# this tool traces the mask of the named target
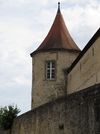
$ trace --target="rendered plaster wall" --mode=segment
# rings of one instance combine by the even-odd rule
[[[68,68],[78,55],[79,53],[74,52],[62,51],[52,51],[48,52],[43,52],[35,54],[32,58],[32,109],[50,101],[51,101],[59,97],[64,95],[66,91],[65,88],[65,80],[64,69]],[[54,80],[46,80],[46,61],[50,61],[48,60],[52,61],[53,59],[56,63],[56,79]]]
[[[85,88],[89,87],[98,83],[100,83],[100,37],[98,37],[96,41],[94,43],[87,51],[80,60],[71,71],[68,75],[67,89],[67,93],[70,94],[74,92],[76,92]]]

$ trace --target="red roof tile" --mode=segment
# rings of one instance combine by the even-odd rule
[[[58,2],[58,9],[57,14],[54,21],[52,26],[48,34],[44,40],[41,44],[37,49],[35,52],[35,53],[39,51],[53,50],[58,49],[62,49],[73,50],[80,51],[80,50],[76,44],[73,40],[69,33],[69,32],[66,26],[62,15],[60,10],[60,6]]]

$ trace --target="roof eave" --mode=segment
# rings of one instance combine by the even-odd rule
[[[96,40],[99,36],[100,38],[100,27],[97,31],[89,41],[85,47],[84,48],[76,59],[71,65],[67,71],[67,73],[70,73],[71,71],[79,61],[84,55],[93,44]]]
[[[48,52],[61,51],[65,51],[69,52],[80,53],[82,51],[80,50],[70,49],[58,48],[54,48],[52,49],[47,49],[37,50],[31,53],[30,55],[32,58],[35,54],[43,52]]]

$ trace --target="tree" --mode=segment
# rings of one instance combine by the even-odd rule
[[[14,118],[16,118],[18,114],[20,111],[17,107],[18,106],[15,107],[11,105],[7,106],[6,106],[2,108],[0,108],[0,128],[6,130],[11,128]]]

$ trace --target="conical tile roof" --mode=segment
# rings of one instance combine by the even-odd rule
[[[70,34],[66,26],[62,15],[60,9],[60,3],[58,3],[58,9],[55,19],[51,28],[49,32],[44,40],[41,44],[37,49],[37,50],[33,52],[31,55],[35,52],[35,53],[40,51],[55,50],[55,49],[58,50],[65,50],[63,49],[67,50],[71,50],[80,51],[80,50],[70,35]]]

